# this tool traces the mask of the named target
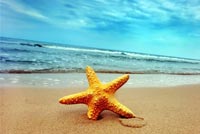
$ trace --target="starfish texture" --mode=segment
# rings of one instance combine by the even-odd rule
[[[94,120],[98,119],[98,118],[100,114],[103,110],[109,110],[114,112],[118,114],[123,117],[128,118],[134,118],[135,116],[133,112],[125,106],[119,103],[115,97],[114,98],[114,93],[124,84],[128,81],[129,77],[127,74],[120,77],[114,80],[109,83],[105,84],[101,83],[93,69],[91,67],[87,66],[86,69],[86,73],[89,85],[89,88],[85,91],[71,95],[67,96],[63,96],[65,97],[59,99],[59,102],[62,104],[84,104],[88,105],[88,111],[87,115],[89,119],[93,119]]]

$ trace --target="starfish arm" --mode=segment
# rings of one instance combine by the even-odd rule
[[[65,96],[59,99],[59,102],[62,104],[75,104],[82,103],[87,104],[88,100],[89,102],[90,96],[87,92],[79,92],[81,93],[77,93],[72,95]]]
[[[109,103],[108,110],[110,110],[122,116],[123,117],[129,118],[133,118],[136,117],[134,113],[129,109],[125,106],[120,103],[115,99],[113,100]]]
[[[89,105],[88,107],[88,111],[87,114],[88,118],[93,120],[97,120],[99,116],[102,111],[98,106],[93,105]]]
[[[119,77],[116,79],[112,81],[108,84],[107,85],[107,89],[106,87],[105,91],[111,93],[115,93],[116,91],[117,90],[127,82],[129,78],[129,75],[127,74],[125,75],[124,75],[120,77]]]
[[[94,70],[89,66],[87,66],[86,69],[86,74],[90,88],[91,87],[95,85],[100,83],[100,81],[97,76]]]

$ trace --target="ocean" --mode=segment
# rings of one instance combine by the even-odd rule
[[[165,56],[146,54],[116,50],[112,50],[92,48],[82,47],[63,44],[51,43],[19,39],[0,37],[0,73],[75,73],[73,72],[81,73],[85,72],[85,67],[88,65],[94,68],[96,72],[105,73],[119,73],[142,74],[172,74],[187,75],[200,74],[200,60],[182,58]]]

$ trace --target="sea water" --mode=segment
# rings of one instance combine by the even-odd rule
[[[35,41],[2,37],[0,37],[0,72],[3,73],[57,73],[61,72],[68,73],[76,72],[81,73],[85,72],[85,67],[88,65],[93,67],[97,72],[108,73],[114,73],[147,74],[191,74],[200,74],[200,60],[182,58],[156,55],[145,54],[125,51],[115,50],[100,49],[75,46],[64,44],[51,43]]]

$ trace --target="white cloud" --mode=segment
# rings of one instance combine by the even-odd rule
[[[118,23],[118,21],[120,25],[121,22],[128,26],[131,25],[133,26],[141,24],[154,23],[162,23],[162,24],[170,22],[172,19],[177,18],[184,21],[200,21],[200,6],[192,0],[187,3],[177,1],[165,0],[157,0],[153,1],[147,0],[140,0],[132,2],[128,1],[108,0],[79,1],[70,0],[66,1],[59,1],[53,9],[54,11],[49,12],[52,7],[44,6],[44,11],[38,10],[32,6],[26,5],[22,2],[17,2],[13,0],[1,0],[1,2],[7,5],[13,10],[19,13],[24,14],[28,16],[34,17],[36,19],[64,28],[74,27],[81,28],[91,28],[106,27],[111,24]],[[55,16],[61,16],[61,15],[65,16],[62,19]],[[54,3],[53,2],[45,1],[52,4],[53,7]],[[64,6],[66,3],[70,7]]]
[[[1,2],[5,4],[13,10],[19,13],[27,15],[43,21],[48,21],[48,17],[47,17],[40,13],[36,10],[35,9],[31,9],[30,7],[28,8],[25,6],[21,4],[16,2],[17,1],[7,0],[2,0]]]

